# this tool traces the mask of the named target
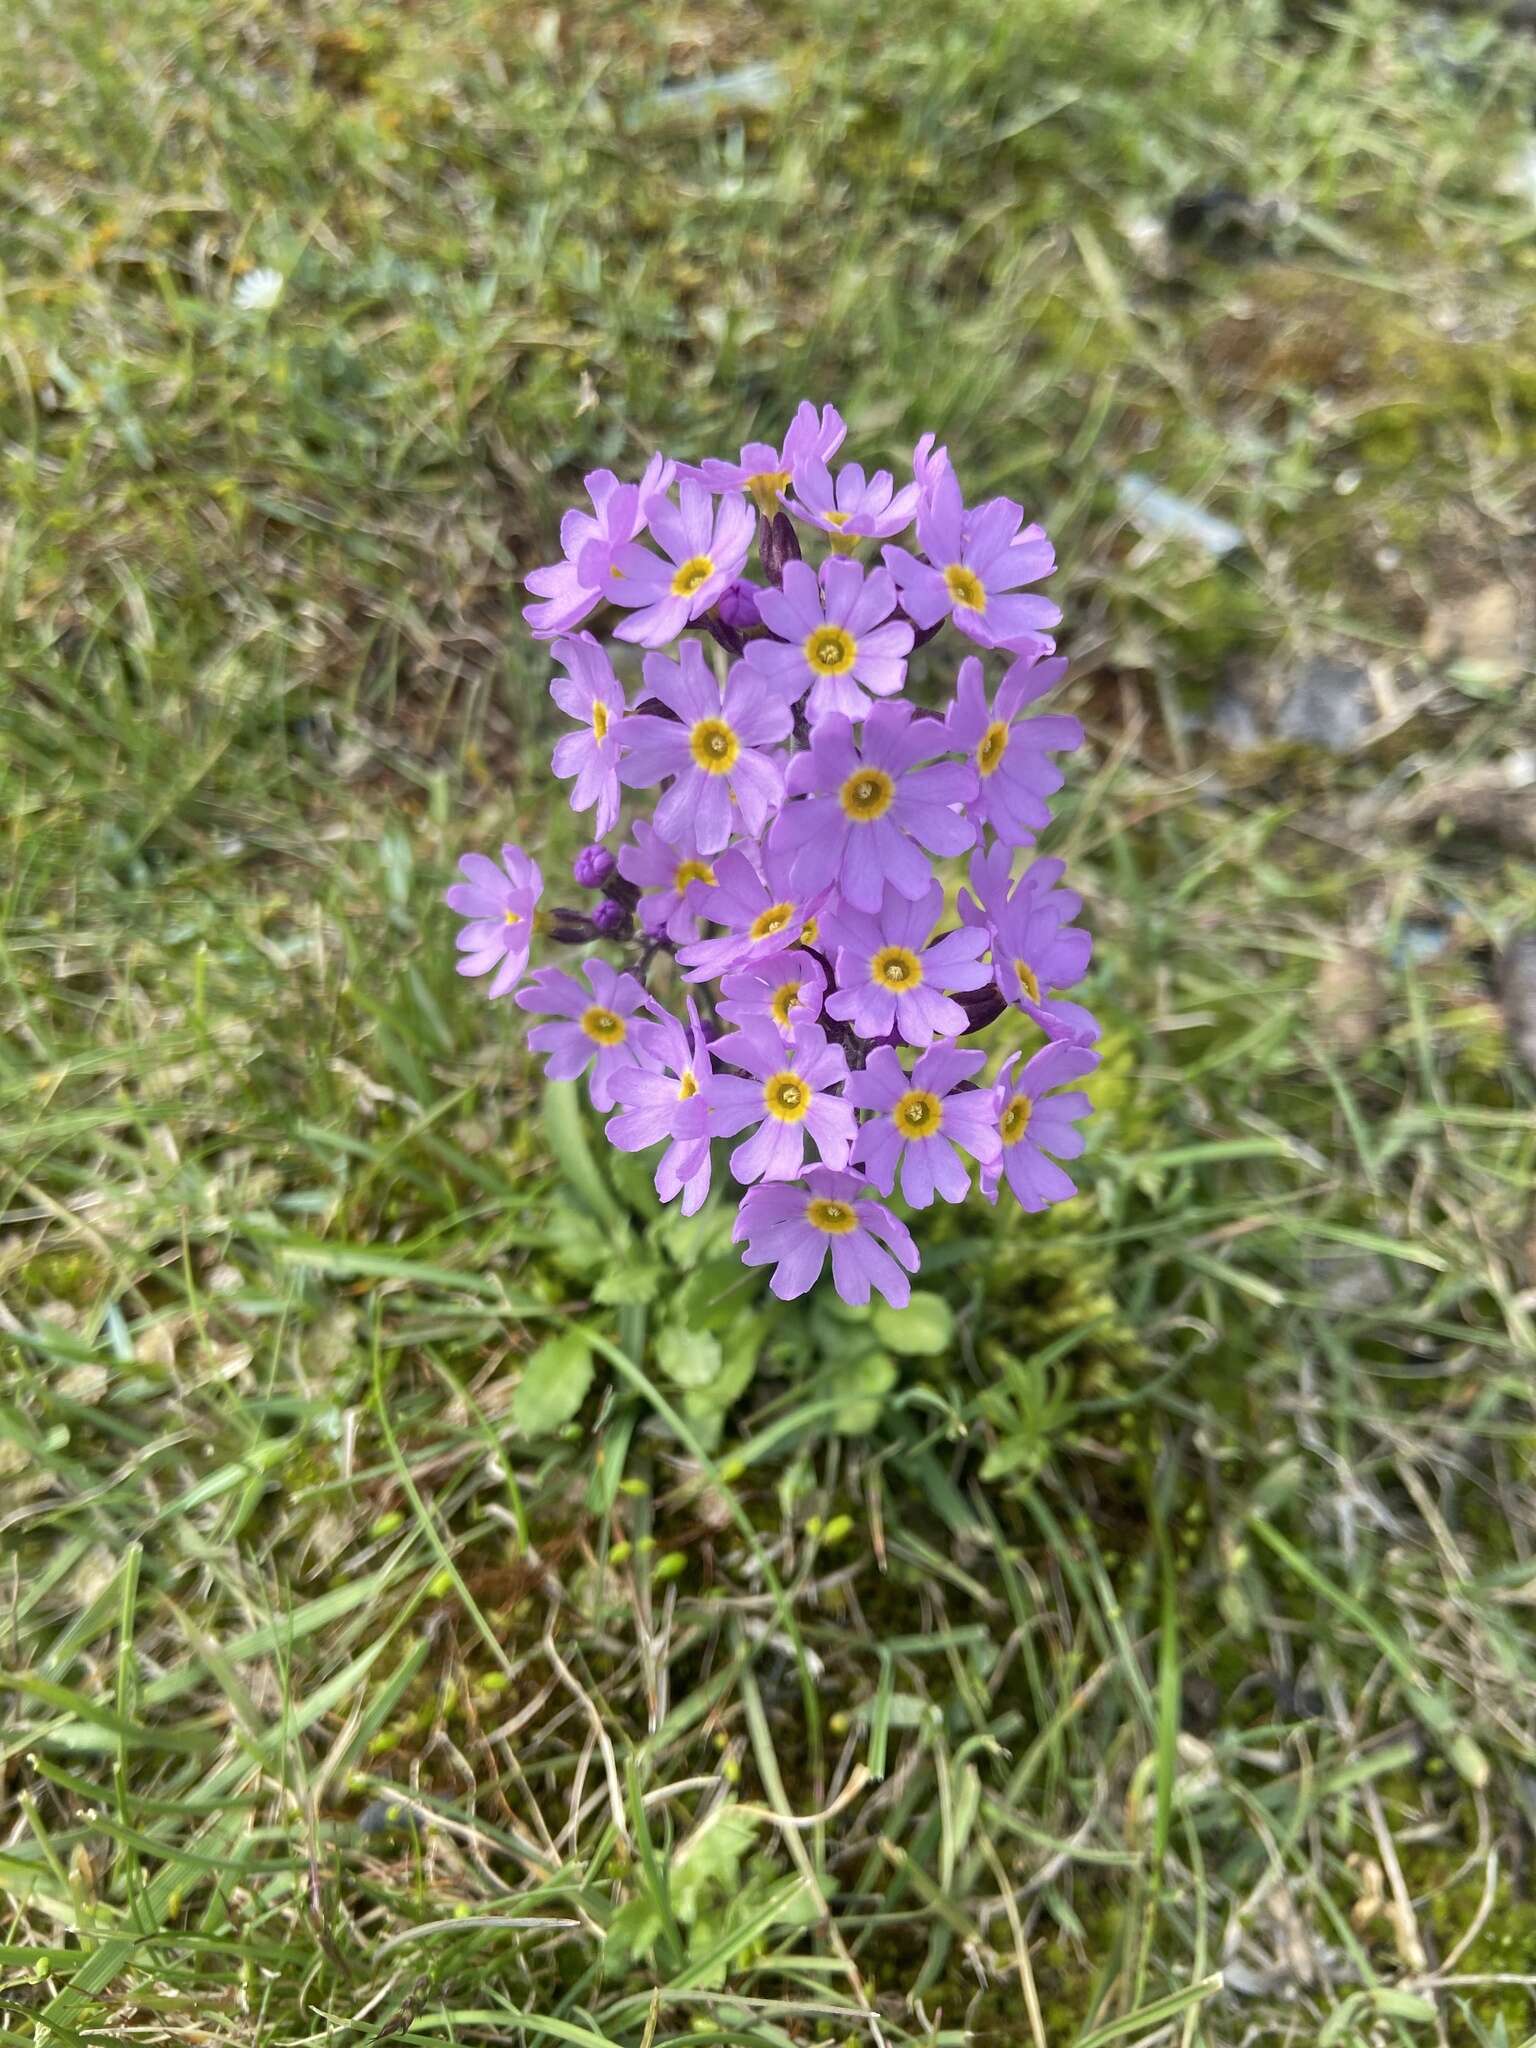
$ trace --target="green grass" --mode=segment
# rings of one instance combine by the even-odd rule
[[[1531,209],[1505,175],[1529,136],[1533,50],[1506,29],[1394,8],[1095,4],[524,8],[21,3],[0,22],[0,1573],[4,1593],[0,2043],[663,2043],[1522,2042],[1536,2030],[1532,1853],[1536,1094],[1498,1010],[1495,957],[1536,915],[1528,812],[1507,764],[1536,728],[1527,667],[1422,652],[1468,595],[1520,582],[1535,474]],[[867,456],[898,457],[935,424],[976,492],[1007,487],[1052,525],[1087,747],[1057,833],[1099,934],[1092,993],[1111,1028],[1082,1200],[1042,1220],[969,1209],[929,1226],[926,1277],[955,1318],[940,1350],[899,1354],[882,1394],[784,1340],[724,1417],[691,1403],[647,1345],[632,1250],[593,1272],[581,1203],[649,1246],[631,1188],[556,1172],[536,1078],[509,1027],[457,981],[438,893],[463,845],[576,843],[544,772],[543,658],[520,631],[517,591],[586,466],[732,447],[806,393],[843,401]],[[1396,694],[1353,756],[1276,743],[1223,753],[1199,722],[1237,665],[1283,680],[1313,653],[1374,664]],[[530,1439],[516,1420],[523,1360],[565,1329],[590,1334],[598,1368],[578,1422]],[[1131,470],[1197,499],[1245,535],[1223,562],[1126,528],[1115,486]],[[1163,245],[1154,229],[1181,192],[1237,184],[1284,205],[1242,246]],[[692,113],[664,85],[778,61],[783,105]],[[236,310],[234,279],[264,265],[287,279],[269,314]]]

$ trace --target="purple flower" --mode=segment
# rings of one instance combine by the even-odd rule
[[[739,662],[731,669],[723,694],[697,642],[690,640],[680,650],[680,665],[660,654],[648,655],[642,667],[646,687],[675,717],[629,715],[618,734],[627,755],[618,772],[626,786],[652,786],[668,776],[674,778],[654,813],[656,829],[669,840],[690,829],[701,855],[722,850],[737,831],[758,837],[782,794],[782,772],[777,762],[756,749],[786,737],[792,726],[791,708],[780,695],[766,691]]]
[[[664,1140],[670,1141],[656,1169],[655,1186],[663,1202],[682,1192],[682,1213],[694,1215],[708,1195],[711,1177],[709,1115],[706,1097],[712,1070],[709,1048],[694,1004],[689,1000],[689,1029],[669,1013],[658,1011],[655,1021],[638,1020],[632,1033],[638,1062],[611,1075],[611,1093],[625,1107],[604,1126],[609,1140],[622,1151],[640,1151]]]
[[[760,871],[744,848],[731,848],[716,862],[716,884],[700,901],[700,915],[707,921],[728,927],[723,937],[701,939],[680,948],[678,959],[692,980],[711,979],[729,968],[754,964],[797,944],[812,945],[818,936],[815,919],[828,891],[809,891],[792,880],[792,854],[771,844],[759,851]]]
[[[903,607],[921,629],[935,627],[948,615],[962,632],[983,646],[1000,646],[1057,624],[1060,608],[1039,594],[1021,593],[1017,588],[1053,572],[1055,555],[1043,532],[1034,527],[1019,535],[1023,509],[1008,499],[996,497],[967,514],[953,470],[946,469],[923,497],[917,512],[917,534],[926,562],[900,547],[885,547],[882,556],[900,588]]]
[[[793,473],[794,498],[785,502],[792,515],[810,522],[838,539],[888,538],[910,526],[922,493],[915,482],[895,491],[891,474],[881,469],[868,478],[860,464],[845,464],[834,481],[824,460],[813,458],[797,464]]]
[[[825,1005],[829,1015],[849,1023],[857,1035],[867,1040],[883,1039],[895,1030],[906,1043],[926,1047],[939,1035],[954,1037],[966,1030],[968,1015],[941,990],[981,988],[991,980],[991,969],[979,958],[988,945],[985,932],[962,928],[924,946],[944,903],[944,890],[936,880],[920,899],[911,902],[887,887],[879,916],[845,909],[827,920],[826,943],[837,948],[837,989]]]
[[[570,673],[551,682],[549,693],[561,710],[580,721],[582,729],[560,738],[553,751],[551,767],[560,779],[576,778],[569,805],[578,812],[596,807],[595,829],[599,836],[610,831],[617,820],[620,802],[618,767],[620,750],[616,727],[626,711],[625,695],[600,644],[587,632],[557,641],[554,656]]]
[[[972,752],[979,780],[978,816],[1008,845],[1024,845],[1051,822],[1047,799],[1062,787],[1064,776],[1048,754],[1080,745],[1084,733],[1077,718],[1059,714],[1020,719],[1020,712],[1058,682],[1068,666],[1064,659],[1039,660],[1028,654],[1012,663],[998,689],[994,706],[989,711],[980,659],[968,656],[960,665],[955,696],[945,721],[952,746]]]
[[[594,843],[580,850],[572,863],[572,875],[578,886],[588,889],[599,889],[613,874],[616,865],[615,856],[608,848]]]
[[[1031,888],[1021,882],[1011,893],[999,916],[991,923],[992,976],[1005,1000],[1023,1010],[1051,1038],[1090,1044],[1099,1036],[1098,1022],[1086,1008],[1061,998],[1055,991],[1073,986],[1086,973],[1092,950],[1091,934],[1070,922],[1069,893]]]
[[[613,1107],[612,1080],[616,1073],[634,1063],[635,1051],[631,1039],[631,1019],[646,997],[640,982],[595,958],[582,964],[588,987],[560,970],[543,968],[517,997],[520,1008],[537,1013],[552,1013],[558,1021],[538,1025],[527,1034],[529,1047],[549,1054],[545,1072],[550,1080],[575,1079],[595,1058],[589,1086],[593,1106],[603,1112]]]
[[[1065,863],[1057,858],[1036,858],[1015,885],[1011,872],[1014,850],[998,842],[972,854],[969,870],[970,890],[961,889],[958,898],[958,911],[963,924],[988,927],[1000,920],[1014,889],[1035,895],[1050,892],[1063,922],[1069,922],[1081,908],[1081,897],[1074,891],[1054,889],[1065,871]]]
[[[787,1038],[799,1024],[815,1020],[820,1015],[827,977],[818,959],[808,951],[791,950],[755,960],[751,966],[723,976],[717,1010],[722,1019],[742,1027],[770,1024]]]
[[[717,602],[716,613],[722,625],[738,632],[746,632],[761,622],[758,601],[762,593],[761,586],[748,579],[738,579],[726,587]]]
[[[714,1133],[727,1138],[752,1125],[755,1133],[731,1154],[730,1171],[739,1182],[795,1179],[803,1170],[805,1137],[810,1136],[824,1164],[839,1169],[846,1165],[856,1123],[850,1105],[831,1092],[849,1078],[845,1055],[812,1023],[797,1027],[787,1042],[775,1028],[758,1026],[732,1032],[714,1043],[714,1057],[742,1069],[745,1077],[716,1074],[707,1089]]]
[[[795,465],[804,459],[828,459],[843,443],[847,426],[833,407],[824,406],[819,415],[813,405],[803,399],[797,409],[780,450],[764,443],[745,444],[735,465],[713,457],[696,466],[679,465],[678,474],[683,479],[699,483],[716,493],[746,490],[766,519],[777,511],[779,496],[789,485]]]
[[[533,570],[525,580],[525,588],[546,601],[524,607],[523,616],[535,638],[553,638],[574,630],[606,596],[612,550],[633,541],[644,529],[648,498],[668,488],[674,467],[658,454],[652,457],[640,484],[624,484],[609,470],[596,470],[583,479],[594,511],[568,510],[561,523],[562,562]]]
[[[910,900],[927,891],[932,873],[921,847],[941,856],[963,853],[977,838],[973,820],[950,807],[974,799],[977,778],[971,765],[951,761],[920,769],[915,764],[945,750],[946,736],[936,719],[914,719],[909,702],[875,704],[866,718],[857,748],[847,717],[831,715],[812,732],[810,748],[792,758],[786,787],[793,798],[774,825],[771,844],[795,850],[794,879],[810,890],[835,885],[855,909],[878,912],[887,881]]]
[[[933,489],[941,476],[949,470],[950,464],[947,447],[936,447],[936,434],[926,431],[915,445],[912,461],[914,478],[922,492],[927,493]]]
[[[639,819],[633,827],[634,844],[622,846],[617,857],[620,875],[643,890],[638,907],[641,924],[651,935],[664,934],[676,944],[695,936],[704,890],[714,886],[716,878],[712,864],[700,857],[691,832],[674,841],[665,840],[648,822]]]
[[[955,1092],[985,1065],[987,1055],[979,1049],[960,1049],[946,1042],[921,1053],[908,1077],[891,1047],[876,1047],[863,1071],[851,1075],[845,1095],[855,1106],[881,1112],[860,1126],[853,1155],[883,1194],[891,1191],[900,1161],[902,1194],[914,1208],[928,1208],[936,1193],[950,1203],[964,1200],[970,1186],[969,1172],[956,1151],[957,1144],[986,1167],[995,1160],[1000,1146],[992,1091],[973,1089]]]
[[[763,622],[777,638],[753,640],[746,649],[745,663],[795,701],[810,688],[807,710],[813,722],[835,712],[857,721],[870,709],[869,691],[887,697],[901,689],[914,636],[909,623],[889,619],[897,604],[894,582],[884,569],[866,575],[861,566],[849,560],[828,559],[819,575],[802,560],[785,564],[782,590],[761,590],[756,606]]]
[[[1099,1062],[1099,1054],[1076,1044],[1054,1043],[1039,1049],[1015,1076],[1013,1072],[1019,1054],[1011,1054],[1002,1067],[990,1099],[1000,1142],[999,1156],[982,1170],[981,1185],[985,1199],[995,1202],[1000,1181],[1004,1178],[1026,1212],[1038,1212],[1077,1193],[1074,1181],[1052,1158],[1076,1159],[1084,1149],[1084,1137],[1072,1125],[1092,1108],[1087,1094],[1075,1088],[1059,1095],[1049,1093],[1092,1072]]]
[[[745,1243],[743,1262],[749,1265],[775,1264],[770,1289],[780,1300],[792,1300],[806,1293],[820,1276],[830,1245],[834,1287],[844,1302],[862,1306],[868,1302],[872,1287],[894,1308],[906,1307],[911,1295],[907,1274],[918,1271],[919,1257],[909,1232],[885,1206],[869,1198],[867,1183],[857,1174],[812,1168],[797,1185],[774,1184],[752,1189],[742,1200],[732,1240]]]
[[[708,610],[743,568],[754,532],[754,513],[742,498],[728,497],[716,503],[705,486],[686,480],[679,487],[680,509],[663,496],[650,499],[648,513],[651,533],[669,560],[633,543],[613,550],[608,597],[635,614],[614,628],[616,638],[659,649],[677,637],[688,622]]]
[[[462,856],[458,867],[467,880],[451,885],[443,895],[447,906],[468,920],[456,936],[456,945],[463,956],[457,963],[458,974],[475,977],[497,969],[486,993],[491,1000],[511,993],[526,972],[537,904],[544,883],[538,866],[519,846],[504,844],[501,868],[486,856],[473,851]]]

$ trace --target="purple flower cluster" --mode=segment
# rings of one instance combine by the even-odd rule
[[[657,1193],[694,1214],[710,1193],[713,1140],[734,1140],[724,1165],[743,1193],[733,1235],[784,1300],[806,1293],[827,1265],[844,1301],[906,1303],[919,1254],[887,1200],[897,1188],[913,1210],[1007,1187],[1033,1213],[1076,1192],[1062,1162],[1080,1155],[1098,1023],[1067,994],[1085,975],[1092,945],[1058,860],[1030,855],[1064,777],[1055,757],[1081,744],[1076,718],[1036,707],[1066,673],[1050,636],[1060,612],[1033,587],[1056,566],[1048,537],[1004,496],[967,506],[946,450],[924,434],[907,483],[836,459],[847,431],[835,409],[802,403],[781,440],[689,467],[655,455],[637,484],[598,470],[561,526],[562,561],[531,573],[525,619],[559,664],[550,695],[575,726],[557,741],[552,763],[596,833],[571,870],[595,906],[539,908],[544,879],[521,848],[465,856],[447,903],[463,917],[459,969],[543,1019],[528,1035],[554,1079],[583,1074],[616,1148],[659,1151]],[[1042,1041],[1029,1058],[1011,1051],[988,1082],[988,1052],[964,1041],[1011,1009]],[[590,950],[575,973],[528,966],[533,940],[618,951],[620,966]],[[938,716],[906,694],[916,662],[949,693]],[[625,791],[657,791],[653,807],[614,845]],[[957,665],[925,650],[947,623],[971,645]],[[944,862],[968,864],[949,922]]]

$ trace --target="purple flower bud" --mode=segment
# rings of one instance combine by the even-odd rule
[[[592,922],[600,936],[612,939],[627,937],[634,927],[631,912],[620,903],[607,898],[597,905],[593,913]]]
[[[600,934],[592,917],[583,912],[567,906],[554,906],[547,911],[543,928],[545,935],[556,943],[569,944],[587,943]]]
[[[572,874],[578,885],[588,889],[601,888],[617,868],[615,856],[603,845],[593,844],[582,849],[573,861]]]
[[[782,586],[784,567],[787,562],[801,559],[801,551],[794,525],[786,513],[778,512],[771,521],[762,521],[759,527],[759,553],[765,573],[776,587]]]
[[[748,579],[738,579],[727,587],[717,602],[716,610],[721,621],[728,627],[740,632],[756,626],[760,623],[756,594],[759,587]]]

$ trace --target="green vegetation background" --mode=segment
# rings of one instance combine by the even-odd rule
[[[1533,707],[1528,650],[1536,385],[1533,48],[1514,27],[1407,7],[1057,0],[669,6],[13,1],[0,22],[0,1684],[0,2042],[567,2043],[1519,2042],[1536,2026],[1533,1291]],[[869,461],[938,427],[975,495],[1006,488],[1051,524],[1087,747],[1055,839],[1089,898],[1109,1046],[1082,1200],[1037,1222],[970,1208],[933,1230],[923,1310],[898,1324],[713,1313],[708,1243],[668,1233],[539,1091],[511,1026],[456,980],[440,889],[465,844],[576,842],[546,773],[545,660],[520,632],[517,591],[586,467],[730,449],[806,395],[840,402]],[[1133,474],[1235,523],[1242,543],[1220,556],[1123,508]]]

